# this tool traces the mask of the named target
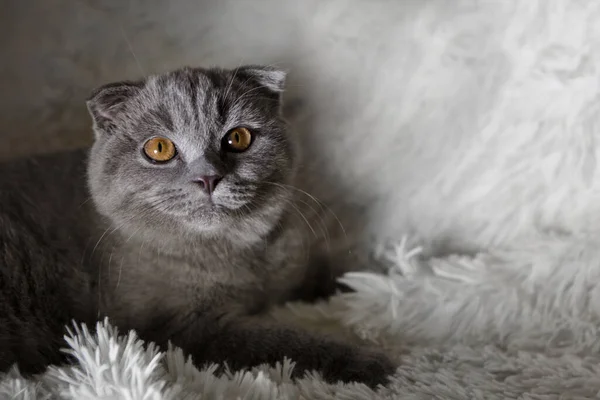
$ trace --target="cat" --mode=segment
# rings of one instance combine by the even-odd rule
[[[47,364],[64,362],[60,349],[65,327],[72,319],[91,324],[105,315],[121,329],[135,329],[144,339],[165,347],[169,341],[183,348],[199,366],[209,362],[225,363],[234,369],[282,361],[285,356],[295,361],[294,377],[316,369],[328,382],[362,382],[372,387],[386,383],[396,365],[380,351],[315,334],[270,320],[265,312],[272,305],[291,300],[312,300],[333,293],[336,276],[323,245],[325,238],[307,230],[306,215],[298,212],[294,182],[298,174],[299,155],[297,138],[290,132],[281,112],[286,73],[273,67],[249,65],[233,69],[187,67],[135,81],[123,81],[100,86],[87,100],[95,137],[93,147],[9,162],[0,166],[0,372],[17,363],[23,373],[40,372]]]

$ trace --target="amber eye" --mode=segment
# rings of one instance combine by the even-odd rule
[[[239,127],[232,130],[224,137],[223,141],[223,145],[227,151],[234,152],[242,152],[248,149],[252,142],[253,137],[250,131],[246,128],[242,127]]]
[[[166,138],[159,137],[148,140],[144,146],[144,151],[147,156],[152,160],[158,162],[166,162],[174,158],[176,154],[176,150],[175,146],[172,141]]]

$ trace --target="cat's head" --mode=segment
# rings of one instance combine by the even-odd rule
[[[285,72],[268,67],[245,66],[234,70],[187,68],[133,82],[121,82],[105,85],[94,91],[87,104],[94,123],[95,141],[90,154],[88,178],[93,199],[100,212],[111,220],[115,227],[143,233],[153,229],[158,235],[176,232],[214,236],[233,234],[251,240],[271,231],[288,202],[289,192],[287,187],[294,175],[297,156],[295,141],[289,135],[281,115],[281,98],[285,77]]]

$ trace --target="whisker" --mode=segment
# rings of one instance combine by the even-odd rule
[[[122,24],[119,24],[120,29],[122,36],[126,43],[129,49],[129,50],[133,57],[139,69],[143,76],[147,75],[142,67],[140,62],[134,51],[131,43],[127,36]]]
[[[122,272],[124,260],[124,257],[121,258],[121,262],[120,264],[118,277],[117,281],[116,288],[118,288],[120,284]]]
[[[296,200],[298,201],[310,208],[313,213],[318,219],[318,224],[320,229],[323,234],[323,237],[325,241],[326,247],[326,248],[329,252],[330,249],[330,236],[329,232],[327,228],[327,224],[324,219],[316,209],[314,208],[308,203],[302,200],[298,199]]]
[[[223,100],[227,100],[226,99],[232,86],[234,80],[241,66],[241,65],[237,67],[236,67],[228,84],[224,93],[222,97]],[[243,60],[242,62],[239,64],[243,64]]]
[[[246,95],[257,90],[265,89],[268,88],[264,85],[260,85],[252,88],[243,93],[239,96],[236,98],[231,107],[232,108],[233,108],[237,107],[242,100],[246,99]]]
[[[301,258],[306,265],[309,261],[311,256],[311,240],[303,234],[304,230],[299,227],[296,221],[291,221],[292,227],[295,231],[300,233],[299,238],[300,238],[301,252]]]
[[[111,264],[114,251],[114,247],[111,251],[109,258],[108,265],[108,276],[110,279],[111,269]]]
[[[152,209],[145,209],[141,211],[133,214],[119,225],[118,226],[114,226],[111,224],[106,228],[96,243],[91,253],[90,252],[90,257],[93,257],[94,253],[98,248],[101,242],[110,236],[124,226],[129,222],[135,218],[143,217],[147,213],[153,211]],[[101,297],[102,289],[101,291],[102,273],[102,264],[101,262],[98,272],[98,306],[100,306]],[[98,312],[100,312],[100,308],[99,309]],[[120,280],[120,274],[119,277]]]
[[[79,208],[80,208],[84,205],[91,200],[92,200],[92,196],[87,197],[78,207]]]
[[[319,236],[309,221],[300,208],[297,207],[292,200],[288,199],[284,199],[285,204],[289,205],[302,219],[309,228],[313,235],[315,239],[319,240]],[[326,246],[329,250],[329,242],[327,238],[327,232],[321,228],[324,235],[324,239],[326,242]],[[263,194],[256,197],[260,200],[268,200],[268,197]],[[303,232],[303,229],[297,229],[298,232]],[[304,240],[302,240],[303,246],[303,252],[305,248],[304,245]],[[250,210],[250,207],[244,206],[248,210]],[[310,243],[308,246],[310,250]],[[310,251],[307,252],[310,253]]]
[[[112,227],[112,225],[108,225],[110,226],[105,230],[96,243],[90,255],[90,257],[92,257],[97,249],[100,243]],[[115,230],[117,229],[116,227]]]
[[[233,106],[237,105],[240,100],[244,99],[246,95],[252,92],[263,89],[267,88],[267,87],[263,85],[259,85],[261,86],[254,87],[241,94],[236,100],[236,101]]]
[[[300,244],[302,248],[301,253],[303,259],[305,264],[309,262],[311,253],[310,249],[311,245],[310,243],[307,244],[306,236],[303,234],[306,230],[299,228],[294,220],[289,221],[296,232],[300,233]],[[243,205],[243,208],[247,210],[250,214],[253,212],[252,208],[248,205]],[[283,221],[278,221],[275,225],[275,227],[283,227]],[[267,199],[263,196],[259,196],[260,199]],[[301,214],[299,210],[295,209]]]
[[[128,243],[133,237],[135,235],[140,231],[141,227],[140,227],[135,230],[134,231],[125,241],[124,243]]]
[[[311,194],[301,189],[291,185],[267,181],[263,182],[265,183],[274,185],[285,189],[286,188],[293,190],[297,192],[305,195],[318,204],[322,211],[325,211],[329,213],[333,216],[340,227],[347,242],[348,239],[347,232],[337,215],[325,203],[321,201]]]

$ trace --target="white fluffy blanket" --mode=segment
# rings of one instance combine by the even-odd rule
[[[294,383],[289,378],[293,360],[284,360],[274,368],[263,367],[250,371],[233,371],[221,376],[214,376],[215,366],[197,370],[178,348],[161,354],[151,345],[147,346],[133,333],[120,333],[106,321],[98,323],[98,333],[92,336],[86,327],[74,327],[68,336],[69,351],[78,361],[73,367],[50,367],[43,376],[31,381],[24,380],[16,369],[0,379],[0,397],[14,399],[284,399],[581,399],[600,397],[600,364],[597,316],[600,309],[600,271],[596,268],[600,250],[584,239],[566,244],[563,238],[545,238],[519,251],[512,250],[469,257],[454,256],[441,259],[419,260],[419,249],[407,251],[405,242],[379,253],[394,263],[387,276],[370,273],[352,273],[342,279],[357,292],[337,296],[328,303],[315,306],[297,304],[274,312],[274,318],[301,318],[317,329],[333,331],[342,324],[366,340],[374,340],[387,347],[401,364],[389,386],[375,392],[359,384],[327,385],[314,374]]]

